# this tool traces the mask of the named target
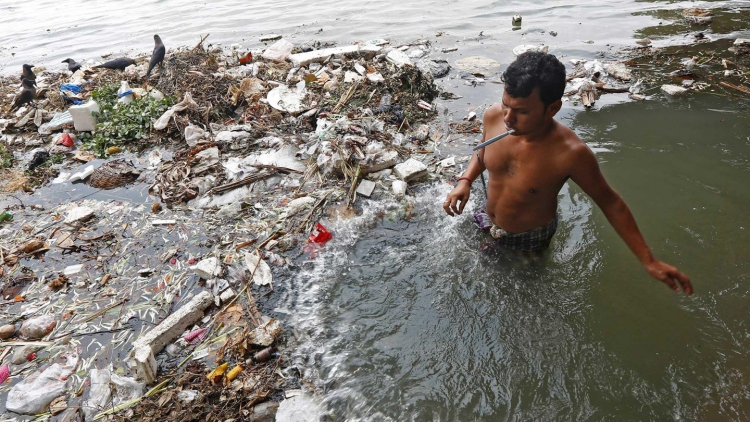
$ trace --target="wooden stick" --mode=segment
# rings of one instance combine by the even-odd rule
[[[103,309],[88,317],[81,321],[82,322],[87,322],[92,320],[104,314],[110,310],[118,306],[127,301],[127,299],[122,299]]]
[[[210,34],[210,33],[205,36],[201,38],[200,42],[191,50],[194,51],[200,47],[202,47],[203,42],[205,41]]]
[[[252,183],[256,182],[263,179],[276,173],[275,171],[264,171],[257,174],[246,177],[238,181],[230,183],[215,187],[208,192],[210,193],[221,193]]]
[[[249,246],[255,243],[259,239],[255,238],[257,239],[252,239],[252,240],[241,243],[239,245],[235,246],[235,250],[237,251],[242,248]]]
[[[748,88],[742,85],[734,85],[723,81],[719,83],[721,85],[744,93],[750,95],[750,88]]]

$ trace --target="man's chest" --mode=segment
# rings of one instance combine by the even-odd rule
[[[498,145],[493,145],[494,148],[487,148],[484,157],[484,163],[490,174],[490,179],[496,183],[501,183],[506,187],[533,194],[535,193],[552,191],[557,192],[568,177],[569,170],[565,165],[559,154],[551,150],[538,147],[534,148],[526,147],[511,143],[502,143]]]

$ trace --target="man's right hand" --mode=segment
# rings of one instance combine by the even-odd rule
[[[463,210],[469,199],[471,185],[468,180],[460,180],[456,186],[448,195],[443,205],[444,209],[448,215],[453,216],[462,214]]]

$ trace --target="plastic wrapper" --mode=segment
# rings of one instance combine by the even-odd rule
[[[290,55],[293,49],[294,45],[288,41],[281,39],[272,45],[263,52],[262,56],[267,60],[278,62],[285,62]]]
[[[68,377],[74,372],[79,360],[77,352],[69,352],[63,356],[66,360],[65,364],[56,363],[45,369],[34,373],[13,387],[8,394],[6,405],[6,409],[12,412],[31,415],[43,413],[54,399],[65,393]]]

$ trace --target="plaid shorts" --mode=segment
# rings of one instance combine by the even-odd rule
[[[486,211],[486,201],[474,214],[475,222],[481,230],[489,232],[495,240],[495,244],[516,251],[541,251],[545,249],[549,246],[551,240],[557,229],[559,216],[557,215],[546,225],[521,233],[510,233],[495,225],[490,219]]]

